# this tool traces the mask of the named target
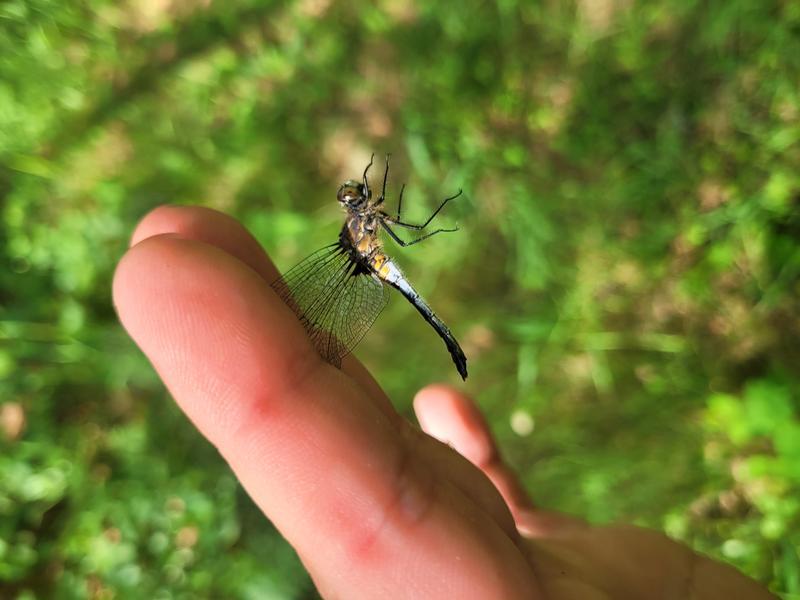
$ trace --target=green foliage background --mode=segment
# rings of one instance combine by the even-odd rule
[[[283,269],[336,236],[341,217],[333,197],[340,181],[359,174],[372,152],[393,154],[392,192],[406,181],[409,218],[421,217],[446,195],[463,186],[465,193],[440,219],[462,229],[395,254],[409,276],[462,340],[472,368],[467,388],[481,402],[508,456],[539,503],[598,521],[627,520],[658,528],[747,572],[787,598],[800,598],[800,342],[800,4],[787,0],[521,1],[488,3],[334,0],[203,2],[184,0],[8,0],[0,9],[0,596],[26,598],[309,598],[315,594],[295,555],[251,504],[222,461],[175,408],[147,363],[118,326],[110,299],[110,277],[137,220],[161,202],[204,204],[233,214],[247,225]],[[357,351],[404,412],[415,390],[427,382],[457,377],[440,342],[407,304],[396,298]]]

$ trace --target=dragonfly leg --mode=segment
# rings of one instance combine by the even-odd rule
[[[392,218],[388,220],[392,223],[408,229],[419,230],[424,229],[436,216],[448,202],[457,198],[464,192],[460,189],[456,194],[450,197],[446,198],[424,223],[420,225],[411,224],[400,221],[400,209],[402,198],[402,188],[401,190],[400,201],[398,207],[398,214],[396,219]],[[444,231],[453,231],[451,230],[441,230]]]
[[[401,186],[401,188],[398,201],[397,217],[392,221],[396,223],[400,221],[401,215],[402,202],[404,191],[406,185],[404,182]]]
[[[386,154],[385,159],[385,168],[382,186],[382,190],[380,196],[375,202],[375,206],[381,205],[384,201],[386,197],[386,188],[388,176],[389,168],[389,161],[391,154]]]
[[[370,161],[364,170],[363,177],[364,192],[369,198],[370,193],[370,189],[369,187],[367,174],[369,170],[373,164],[374,156],[374,152],[371,155]]]
[[[410,241],[405,241],[398,237],[395,232],[391,229],[385,221],[381,221],[384,229],[395,242],[402,247],[405,247],[413,245],[433,236],[439,233],[448,232],[453,232],[458,231],[458,228],[444,229],[439,229],[429,233]]]

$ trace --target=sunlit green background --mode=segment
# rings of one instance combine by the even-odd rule
[[[342,218],[334,197],[340,181],[360,174],[371,153],[393,153],[390,208],[403,181],[409,219],[419,219],[460,186],[465,195],[442,212],[440,226],[458,224],[461,230],[394,253],[408,276],[459,337],[470,360],[469,391],[479,400],[511,461],[539,504],[601,521],[622,520],[653,526],[743,570],[788,598],[800,598],[800,40],[800,3],[785,0],[611,0],[462,2],[306,0],[296,2],[156,0],[9,0],[0,8],[0,598],[313,598],[316,594],[291,549],[252,505],[216,452],[179,413],[150,367],[117,323],[110,297],[110,277],[137,220],[160,203],[202,204],[233,214],[247,225],[282,269],[335,238]],[[420,385],[458,377],[441,342],[403,299],[396,297],[356,351],[404,412]]]

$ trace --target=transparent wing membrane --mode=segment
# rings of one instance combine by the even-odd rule
[[[305,259],[271,285],[287,305],[295,312],[320,355],[334,366],[341,367],[341,359],[355,347],[371,326],[388,301],[388,295],[382,283],[351,260],[349,253],[337,243],[322,248]]]

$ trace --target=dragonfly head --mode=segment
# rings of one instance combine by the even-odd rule
[[[354,209],[360,208],[366,204],[371,197],[371,190],[365,187],[363,183],[353,180],[349,180],[341,185],[337,194],[337,199],[345,208]]]

